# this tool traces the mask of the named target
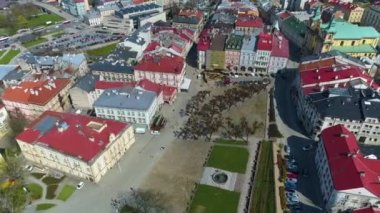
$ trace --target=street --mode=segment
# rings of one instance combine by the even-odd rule
[[[284,77],[277,76],[275,83],[275,107],[277,111],[276,116],[276,120],[280,131],[284,137],[282,143],[287,144],[290,148],[290,155],[297,161],[300,174],[298,180],[297,190],[300,197],[300,201],[303,203],[301,212],[311,213],[316,212],[322,212],[321,205],[322,203],[318,177],[314,164],[315,148],[309,151],[303,151],[302,147],[309,144],[315,144],[316,142],[306,137],[304,130],[299,121],[296,114],[295,108],[290,96],[290,91],[291,83],[294,79],[296,70],[287,69],[284,73]],[[308,175],[304,177],[301,173],[301,171],[306,169],[308,171]],[[289,67],[294,68],[294,63]]]

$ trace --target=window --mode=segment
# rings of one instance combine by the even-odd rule
[[[352,41],[351,44],[351,46],[354,46],[355,45],[355,41]]]
[[[341,41],[340,44],[340,46],[343,46],[344,45],[344,41]]]

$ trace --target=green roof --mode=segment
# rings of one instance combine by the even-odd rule
[[[240,35],[232,34],[227,40],[226,42],[225,49],[237,50],[241,50],[243,42],[244,36]]]
[[[336,50],[340,51],[344,53],[375,53],[377,52],[375,48],[370,45],[366,44],[368,45],[347,46],[335,46],[330,50]]]
[[[372,27],[362,26],[355,25],[342,20],[334,20],[330,23],[325,23],[321,25],[321,29],[328,32],[329,33],[334,33],[334,39],[341,40],[359,39],[366,38],[379,38],[380,34],[376,31],[376,29]]]
[[[295,32],[301,36],[304,37],[306,33],[307,27],[305,23],[303,22],[302,22],[294,16],[292,16],[286,19],[286,20],[282,22],[282,24],[287,26],[288,28],[292,29],[293,32]]]

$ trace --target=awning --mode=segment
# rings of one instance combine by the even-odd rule
[[[191,79],[185,78],[184,78],[181,84],[180,89],[183,90],[189,90],[191,82]]]

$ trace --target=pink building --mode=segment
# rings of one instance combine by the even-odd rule
[[[43,112],[48,110],[62,112],[70,106],[69,101],[69,89],[72,84],[70,80],[64,79],[60,79],[56,80],[48,80],[28,82],[28,81],[21,82],[18,86],[6,88],[3,93],[1,98],[7,111],[13,116],[22,115],[28,120],[30,121],[40,116]]]
[[[155,83],[164,85],[174,87],[179,91],[182,83],[183,83],[184,79],[186,63],[185,63],[183,58],[175,55],[161,55],[155,54],[157,55],[145,55],[141,61],[135,66],[134,70],[135,80],[139,81],[143,79],[147,79]]]
[[[240,52],[242,47],[244,36],[242,35],[235,34],[231,34],[229,38],[227,40],[225,46],[225,67],[231,70],[238,70],[240,65]]]

